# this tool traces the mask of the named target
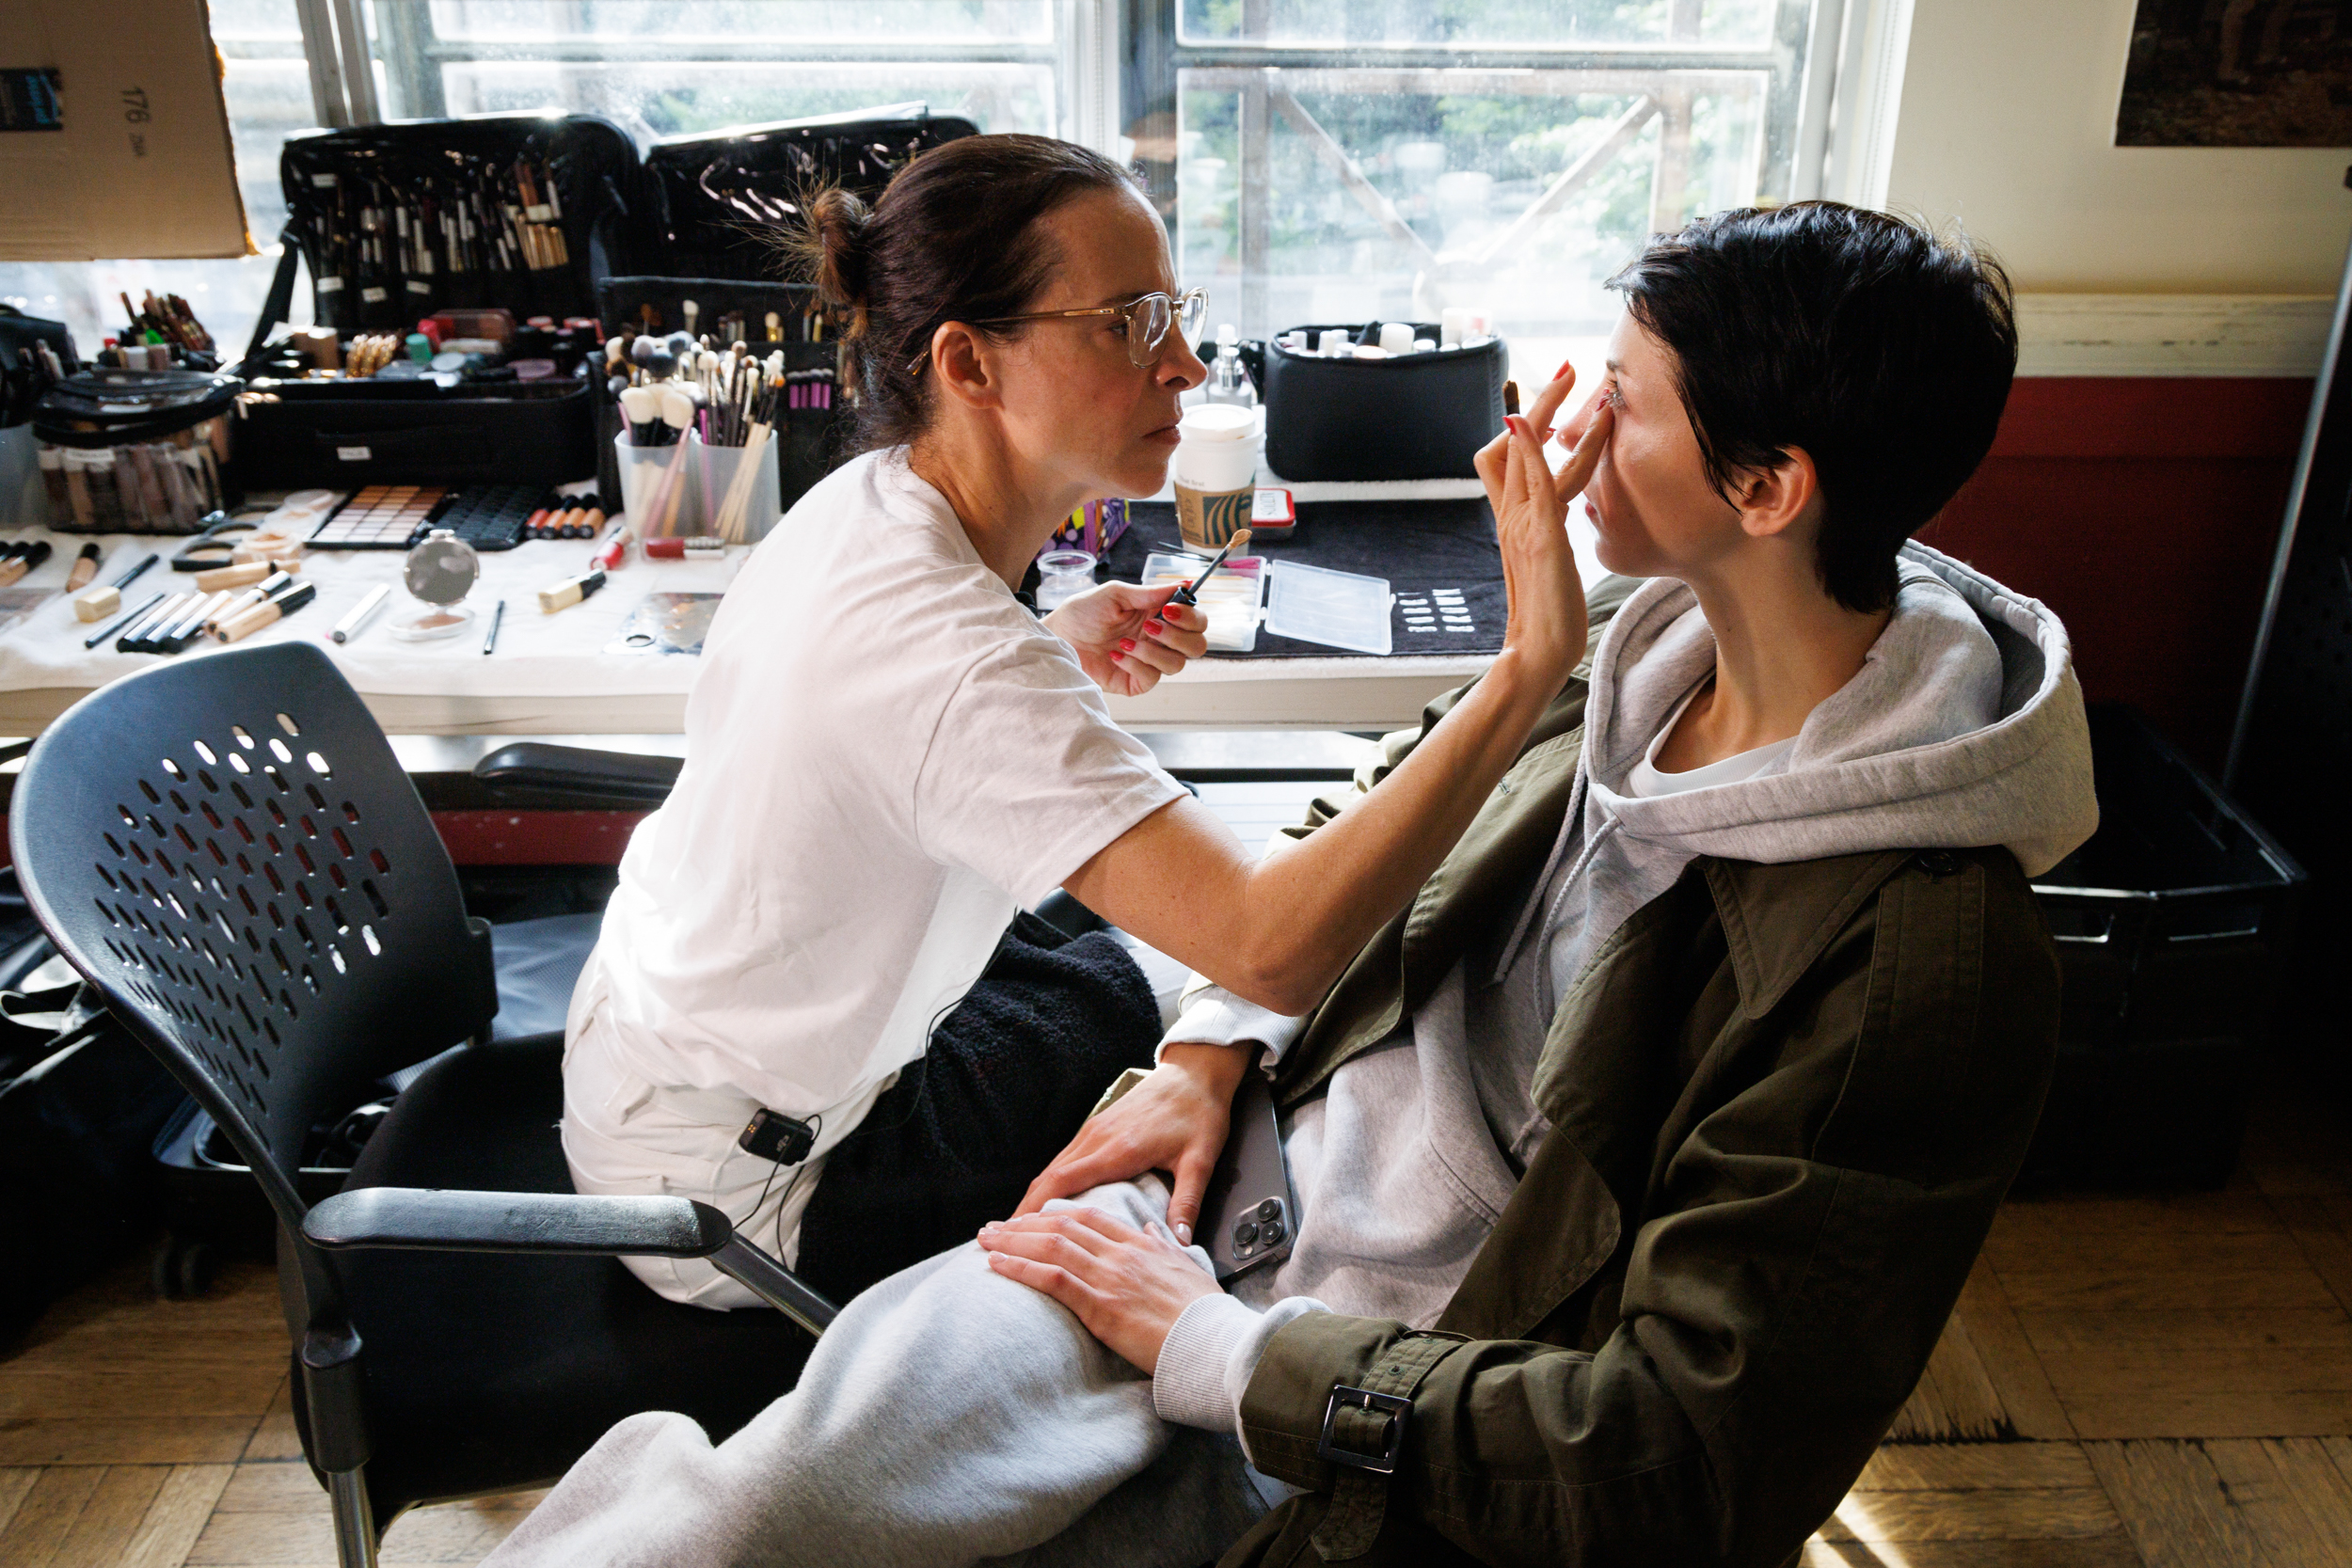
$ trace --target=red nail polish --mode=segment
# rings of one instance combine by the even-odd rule
[[[1166,629],[1166,626],[1162,620],[1155,619],[1147,623],[1144,629],[1149,633],[1155,635],[1163,633]]]
[[[1132,652],[1136,645],[1134,639],[1121,639],[1120,642],[1120,652]]]
[[[1552,379],[1556,381],[1569,374],[1573,368],[1571,360],[1564,360],[1560,366],[1555,372]]]

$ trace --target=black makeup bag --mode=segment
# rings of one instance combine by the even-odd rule
[[[649,150],[644,162],[655,207],[661,266],[670,273],[691,277],[774,280],[785,275],[775,232],[800,219],[803,202],[823,186],[838,183],[871,205],[893,176],[920,151],[979,133],[972,120],[930,114],[926,103],[914,103],[662,140]]]
[[[1278,338],[1243,351],[1265,407],[1265,464],[1276,474],[1291,482],[1474,478],[1473,455],[1502,430],[1508,350],[1499,337],[1475,347],[1364,359],[1293,353]],[[1381,324],[1304,326],[1311,346],[1327,331],[1342,331],[1355,343],[1377,343]],[[1414,324],[1416,337],[1437,340],[1436,324]]]

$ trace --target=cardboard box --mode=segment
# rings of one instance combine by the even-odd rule
[[[56,87],[55,126],[41,115],[10,117],[10,128],[0,131],[0,261],[79,261],[104,258],[242,257],[253,251],[236,178],[217,53],[212,40],[205,0],[7,0],[0,4],[0,72],[52,71]]]

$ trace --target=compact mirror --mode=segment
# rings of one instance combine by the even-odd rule
[[[427,607],[391,624],[392,635],[412,641],[454,636],[471,623],[474,611],[462,602],[480,577],[480,562],[475,549],[447,530],[435,530],[406,553],[403,578],[409,593]]]

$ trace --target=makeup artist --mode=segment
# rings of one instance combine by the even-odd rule
[[[1563,530],[1504,520],[1499,537],[1511,604],[1503,652],[1383,787],[1311,838],[1258,861],[1109,717],[1102,693],[1137,694],[1204,651],[1200,612],[1165,605],[1169,591],[1107,584],[1038,620],[1014,591],[1056,525],[1089,498],[1154,494],[1176,447],[1179,396],[1205,374],[1193,347],[1200,297],[1178,288],[1163,225],[1128,173],[1093,151],[1046,137],[998,135],[954,141],[913,161],[870,210],[837,189],[817,197],[801,247],[856,360],[865,451],[809,492],[752,557],[715,616],[686,716],[687,761],[673,795],[637,828],[569,1018],[564,1142],[580,1192],[681,1194],[712,1203],[836,1301],[1007,1214],[1121,1069],[1149,1060],[1161,1025],[1134,961],[1103,934],[1064,943],[1022,911],[1057,886],[1141,941],[1279,1013],[1304,1012],[1427,877],[1465,830],[1586,647],[1585,600]],[[1098,1125],[1122,1172],[1157,1164],[1174,1176],[1170,1223],[1188,1239],[1245,1054],[1179,1046]],[[755,1305],[750,1293],[699,1261],[628,1260],[657,1292],[718,1309]],[[1601,446],[1592,438],[1572,458],[1563,487],[1580,489]]]

